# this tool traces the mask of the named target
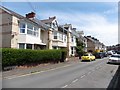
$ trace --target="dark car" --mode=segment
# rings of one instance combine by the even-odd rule
[[[97,58],[103,58],[104,56],[102,52],[98,52],[100,53],[96,53],[95,56]]]
[[[107,52],[102,52],[103,56],[103,57],[107,57],[108,56]]]
[[[116,51],[115,50],[116,54],[120,54],[120,51]]]

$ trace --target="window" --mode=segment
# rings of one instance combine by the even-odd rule
[[[57,49],[57,46],[53,46],[53,49]]]
[[[25,29],[27,32],[27,34],[38,37],[39,35],[39,28],[32,24],[28,23],[21,22],[20,25],[20,33],[25,33]],[[27,27],[26,28],[26,26],[27,26]]]
[[[25,29],[20,29],[20,33],[25,33]]]
[[[25,23],[20,23],[20,33],[25,33],[25,27],[26,27]]]
[[[55,28],[57,27],[57,24],[55,22],[52,24],[54,29]]]
[[[71,54],[74,54],[74,49],[75,48],[71,47]]]
[[[64,35],[64,42],[66,42],[66,35]]]
[[[33,32],[31,30],[27,30],[27,34],[31,34],[31,36]]]
[[[23,43],[19,43],[19,49],[25,49],[25,44]]]
[[[37,36],[37,38],[39,33],[37,32],[39,32],[39,28],[35,27],[34,28],[34,36]]]
[[[32,35],[38,37],[39,35],[39,28],[36,27],[31,24],[28,23],[27,26],[27,34]]]
[[[32,49],[32,44],[27,44],[26,47],[26,49]]]
[[[20,28],[25,28],[25,23],[20,23]]]
[[[54,34],[54,39],[58,39],[57,36],[57,32],[52,33]]]
[[[31,24],[27,24],[27,34],[33,35],[33,26]]]
[[[61,33],[59,33],[59,40],[62,40],[63,38]]]
[[[74,41],[74,37],[72,35],[71,40],[73,43]]]
[[[28,23],[27,26],[28,29],[33,30],[33,25],[32,25]]]

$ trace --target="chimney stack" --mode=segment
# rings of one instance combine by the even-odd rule
[[[91,36],[86,36],[89,38],[91,38]]]
[[[26,14],[26,18],[34,19],[33,18],[35,17],[35,13],[33,12]]]
[[[56,19],[56,16],[52,17],[49,17],[49,19]]]

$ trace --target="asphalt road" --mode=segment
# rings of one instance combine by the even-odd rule
[[[84,62],[74,63],[66,66],[62,68],[54,69],[48,71],[37,73],[32,74],[24,75],[20,77],[16,77],[12,78],[3,79],[2,84],[2,88],[107,88],[112,80],[118,68],[118,65],[114,65],[106,64],[106,63],[108,59],[106,58],[102,59],[97,59],[96,61],[88,62]]]

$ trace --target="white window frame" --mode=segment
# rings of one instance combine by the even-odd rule
[[[19,31],[20,34],[26,34],[26,23],[24,22],[20,22],[19,28],[20,26]],[[23,28],[21,28],[21,24],[25,24],[25,27]],[[21,29],[24,29],[25,30],[24,33],[21,32]]]
[[[58,40],[58,36],[58,32],[54,31],[56,32],[53,32],[53,38],[54,40]],[[57,38],[55,38],[56,36]]]

